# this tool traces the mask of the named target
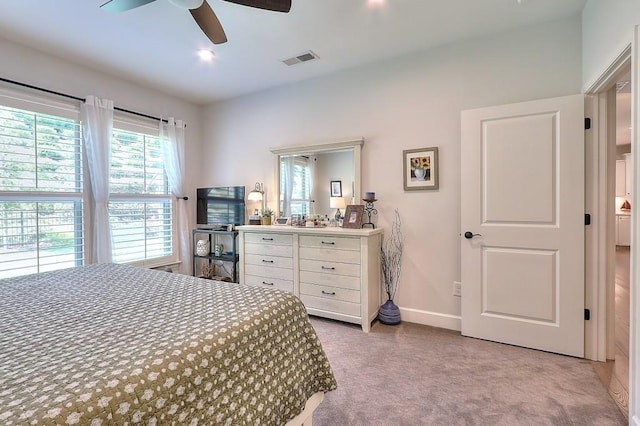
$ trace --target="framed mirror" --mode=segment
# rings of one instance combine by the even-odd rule
[[[342,198],[345,205],[354,204],[360,204],[361,192],[361,150],[365,139],[360,139],[309,145],[303,145],[270,149],[274,156],[274,187],[276,188],[277,204],[276,212],[277,216],[289,217],[293,215],[325,214],[333,217],[336,211],[332,206],[342,205],[342,200],[335,199]],[[339,186],[341,197],[335,197]],[[334,196],[332,202],[332,192]]]

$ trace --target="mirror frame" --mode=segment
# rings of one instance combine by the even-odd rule
[[[364,138],[315,144],[271,148],[270,150],[274,156],[274,176],[273,187],[276,188],[276,208],[274,209],[276,217],[280,217],[280,157],[286,155],[305,155],[345,151],[351,150],[353,154],[354,188],[354,197],[358,205],[359,201],[357,197],[361,197],[361,151],[364,144]]]

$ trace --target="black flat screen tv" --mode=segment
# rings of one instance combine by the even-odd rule
[[[245,186],[229,186],[225,187],[197,188],[197,227],[204,228],[223,229],[228,225],[232,225],[236,226],[245,224]]]

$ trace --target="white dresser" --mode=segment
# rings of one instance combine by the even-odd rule
[[[381,301],[380,250],[383,230],[379,229],[301,228],[286,226],[270,226],[248,225],[239,227],[240,283],[268,288],[276,288],[292,292],[302,300],[309,314],[363,325],[363,331],[368,332],[372,321],[376,318]]]

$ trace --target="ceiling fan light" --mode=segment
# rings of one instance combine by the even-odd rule
[[[198,52],[199,58],[203,61],[209,62],[213,60],[216,54],[212,51],[207,49],[200,49]]]
[[[169,0],[169,2],[178,7],[188,9],[195,9],[200,7],[204,2],[204,0]]]

